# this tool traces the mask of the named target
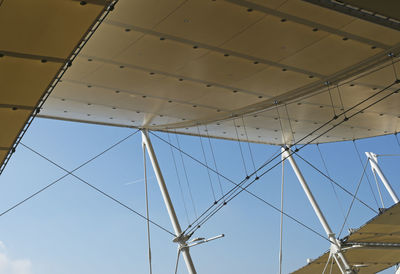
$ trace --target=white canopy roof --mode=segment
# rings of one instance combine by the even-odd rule
[[[66,64],[75,51],[77,46],[83,43],[83,39],[111,1],[107,0],[78,1],[74,0],[0,0],[0,132],[0,173],[35,115],[49,93],[57,78],[67,66]]]
[[[400,72],[397,57],[388,57],[389,53],[397,54],[400,49],[400,34],[397,30],[362,20],[300,0],[282,1],[248,1],[234,0],[226,1],[140,0],[136,1],[120,0],[113,11],[87,44],[50,97],[41,113],[43,117],[130,127],[139,127],[190,134],[199,134],[228,139],[241,139],[245,141],[276,144],[289,143],[299,140],[324,123],[395,81],[392,62]],[[312,142],[329,142],[381,135],[399,131],[400,101],[397,94],[366,110]],[[376,100],[379,96],[352,110],[347,117]],[[323,128],[301,142],[308,142],[328,128]],[[343,116],[329,124],[333,125],[343,121]],[[386,92],[391,92],[400,86],[395,85]],[[238,135],[233,125],[237,125]]]

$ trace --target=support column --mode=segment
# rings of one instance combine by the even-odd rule
[[[343,254],[341,250],[340,242],[336,239],[335,235],[331,229],[322,212],[311,191],[308,186],[308,185],[296,163],[292,156],[291,157],[290,150],[289,146],[286,150],[283,146],[282,149],[282,156],[288,159],[307,197],[316,214],[328,237],[331,242],[331,246],[330,250],[332,255],[336,261],[338,266],[343,274],[354,273]]]
[[[377,173],[384,185],[394,202],[394,203],[398,203],[399,201],[399,199],[395,192],[391,186],[389,182],[383,173],[378,164],[377,155],[371,152],[365,152],[365,153],[368,158],[371,165],[371,167],[372,171]]]
[[[146,148],[152,164],[165,204],[172,224],[176,235],[174,242],[179,243],[179,247],[181,251],[189,273],[192,274],[196,274],[196,271],[186,242],[189,238],[185,235],[182,235],[182,231],[177,217],[172,203],[160,168],[152,145],[148,134],[147,130],[142,130],[142,145]]]

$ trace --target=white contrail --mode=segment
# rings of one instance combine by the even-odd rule
[[[144,182],[144,178],[139,178],[141,179],[137,179],[123,184],[125,185],[125,186],[134,184],[142,182]],[[148,180],[153,179],[156,177],[154,176],[150,176],[152,177],[148,177]]]

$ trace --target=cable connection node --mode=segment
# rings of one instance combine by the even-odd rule
[[[173,239],[173,242],[178,243],[184,244],[188,241],[191,236],[191,235],[182,234],[178,236]]]
[[[191,247],[205,243],[221,238],[225,236],[224,234],[221,234],[214,237],[207,239],[203,237],[196,238],[189,242],[188,243],[190,244],[184,247]]]

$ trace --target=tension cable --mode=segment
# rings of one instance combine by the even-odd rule
[[[146,219],[147,227],[147,235],[148,249],[149,269],[149,273],[152,274],[152,266],[151,247],[150,227],[149,216],[149,210],[148,191],[147,171],[146,158],[146,147],[143,143],[143,163],[144,173],[145,191],[145,195],[146,211],[146,215],[147,221]]]
[[[175,131],[175,136],[179,150],[178,151],[180,152],[180,156],[183,168],[186,181],[186,184],[188,188],[189,194],[191,201],[194,213],[196,218],[197,218],[197,212],[194,201],[190,185],[186,168],[184,161],[180,144],[178,136]],[[151,131],[148,132],[152,133]],[[171,143],[170,144],[171,146]]]
[[[241,143],[238,132],[237,127],[238,127],[240,126],[236,125],[235,119],[233,119],[234,128],[236,133],[238,145],[239,145],[240,152],[244,168],[246,176],[247,177],[249,176],[246,165],[243,152],[242,148]]]
[[[185,213],[187,220],[188,224],[190,224],[190,222],[187,208],[186,203],[184,197],[183,189],[182,186],[180,178],[178,171],[177,165],[175,157],[174,152],[172,149],[172,147],[170,147],[170,149],[173,160],[174,165],[177,178],[178,184],[180,191],[182,202],[184,207]],[[168,132],[167,134],[169,142],[171,142],[170,135]]]
[[[243,127],[245,134],[247,142],[248,148],[250,155],[254,171],[257,177],[257,175],[256,168],[254,159],[252,151],[250,144],[250,141],[249,140],[247,131],[244,120],[244,118],[242,115],[242,121]]]
[[[343,206],[340,200],[339,199],[338,195],[334,186],[331,179],[330,181],[329,179],[330,184],[335,195],[335,197],[340,207],[343,217],[345,217]],[[330,179],[331,178],[330,174],[323,156],[318,143],[317,142],[316,146],[323,164],[324,167],[327,175]]]
[[[255,179],[253,180],[244,187],[242,187],[246,180],[244,180],[229,191],[226,195],[229,195],[229,199],[221,206],[220,206],[215,210],[211,213],[210,213],[201,221],[198,223],[202,224],[212,216],[224,206],[228,202],[234,198],[238,195],[244,190],[245,190],[257,180],[264,175],[277,166],[280,163],[278,162]],[[298,149],[294,152],[296,152],[313,142],[319,138],[323,135],[340,125],[344,122],[374,105],[385,99],[398,91],[398,90],[390,93],[386,95],[356,112],[351,115],[338,123],[333,125],[329,128],[311,140],[304,144]],[[363,103],[379,94],[390,87],[398,83],[395,82],[381,90],[358,103],[340,114],[338,115],[340,116],[353,109],[357,106]],[[329,121],[319,127],[311,133],[302,138],[299,142],[326,125],[329,124]],[[239,189],[236,194],[232,194],[238,189],[237,187],[241,188]],[[337,116],[333,118],[330,120],[336,120],[338,116]],[[261,166],[258,170],[262,169],[266,164]],[[364,203],[368,207],[375,212],[371,207]],[[194,231],[198,229],[199,225],[194,229]],[[271,161],[277,158],[275,157]],[[278,156],[282,154],[281,152]]]
[[[70,175],[71,174],[65,174],[39,190],[36,192],[32,194],[23,200],[14,205],[1,213],[0,212],[0,217],[24,203],[42,192],[60,181],[64,178]],[[136,131],[130,134],[124,138],[117,142],[98,154],[91,158],[86,161],[71,171],[71,173],[72,173],[78,170],[86,165],[99,157],[128,139],[135,135],[135,134],[139,132],[139,130],[136,130]],[[21,145],[25,146],[22,142]]]
[[[324,236],[295,218],[276,207],[271,204],[262,198],[258,196],[252,192],[246,189],[244,189],[244,191],[258,200],[280,213],[297,223],[307,229],[321,237],[329,241],[329,239]],[[206,166],[204,163],[187,153],[164,139],[151,131],[149,131],[149,133],[155,136],[155,137],[168,144],[175,149],[179,151],[183,154],[200,164],[208,168],[213,172],[218,174],[223,178],[232,184],[236,186],[239,186],[234,181],[219,173],[210,167]],[[280,147],[271,157],[267,162],[273,158],[275,154],[277,154],[280,149]],[[206,212],[201,215],[198,219],[204,215],[207,211],[211,209],[214,205],[211,205],[206,211]],[[192,228],[192,224],[183,232],[185,235],[189,228]]]
[[[205,129],[206,131],[211,152],[214,165],[214,167],[217,172],[217,177],[221,193],[222,197],[224,194],[224,193],[221,182],[220,176],[218,171],[218,167],[216,161],[215,155],[214,154],[214,150],[212,145],[210,136],[208,130],[207,126],[205,124]]]
[[[213,211],[205,215],[215,205],[212,205],[194,222],[198,224],[197,227],[190,230],[192,233],[196,230],[217,212],[228,202],[244,191],[257,180],[264,175],[277,166],[281,162],[278,162],[271,167],[253,180],[249,182],[246,186],[242,187],[247,180],[251,176],[246,176],[246,179],[238,184],[234,183],[236,185],[224,195],[230,197],[222,205],[218,205]],[[296,144],[301,142],[309,136],[316,132],[341,116],[352,110],[358,106],[364,103],[398,83],[397,81],[379,91],[365,99],[354,105],[320,126],[296,142]],[[354,116],[367,109],[390,96],[398,91],[397,90],[386,95],[356,112],[351,115],[338,123],[333,125],[329,128],[311,140],[301,146],[300,148],[295,151],[296,152],[313,142],[324,134],[332,130]],[[282,153],[272,159],[259,167],[258,170],[260,170],[272,161],[278,157]],[[376,211],[363,202],[361,202],[373,211],[376,212]],[[346,192],[353,196],[351,193],[346,190]],[[251,174],[252,177],[255,174]]]
[[[204,159],[205,162],[208,167],[208,163],[205,151],[202,140],[201,134],[199,128],[198,124],[197,127],[197,129],[201,146]],[[214,203],[216,203],[216,198],[214,189],[212,181],[211,176],[209,169],[206,168],[207,174],[208,174],[209,182],[212,193]]]
[[[86,181],[74,174],[72,173],[78,169],[76,169],[69,171],[48,158],[35,150],[22,143],[20,143],[20,144],[36,154],[66,172],[68,173],[61,178],[63,178],[69,175],[73,176],[81,182],[87,185],[101,194],[112,200],[118,204],[124,207],[133,213],[145,220],[147,220],[154,225],[163,230],[171,235],[176,237],[176,235],[167,229],[163,227],[155,222],[147,218],[143,215],[120,201],[108,194],[98,188]],[[49,185],[39,191],[33,195],[32,195],[23,201],[24,202],[47,188],[52,185],[53,185],[62,179],[60,178],[55,181]],[[16,207],[16,206],[21,204],[21,201],[20,203],[13,207],[0,214],[0,216],[4,215],[7,212]]]
[[[379,205],[371,184],[368,174],[366,174],[367,181],[369,185],[369,187],[375,201],[377,207],[379,210]],[[356,151],[356,153],[358,157],[361,167],[363,167],[363,162],[361,158],[361,155],[357,146],[355,140],[353,140],[353,144]],[[379,185],[377,185],[378,192],[381,199],[382,205],[384,208],[382,197],[380,190]]]
[[[367,166],[369,161],[367,160],[364,166],[362,174],[357,186],[355,194],[350,205],[343,223],[339,233],[338,236],[339,239],[341,235],[341,234],[343,231],[343,230],[348,218],[353,205],[358,192],[362,181],[364,177]]]

